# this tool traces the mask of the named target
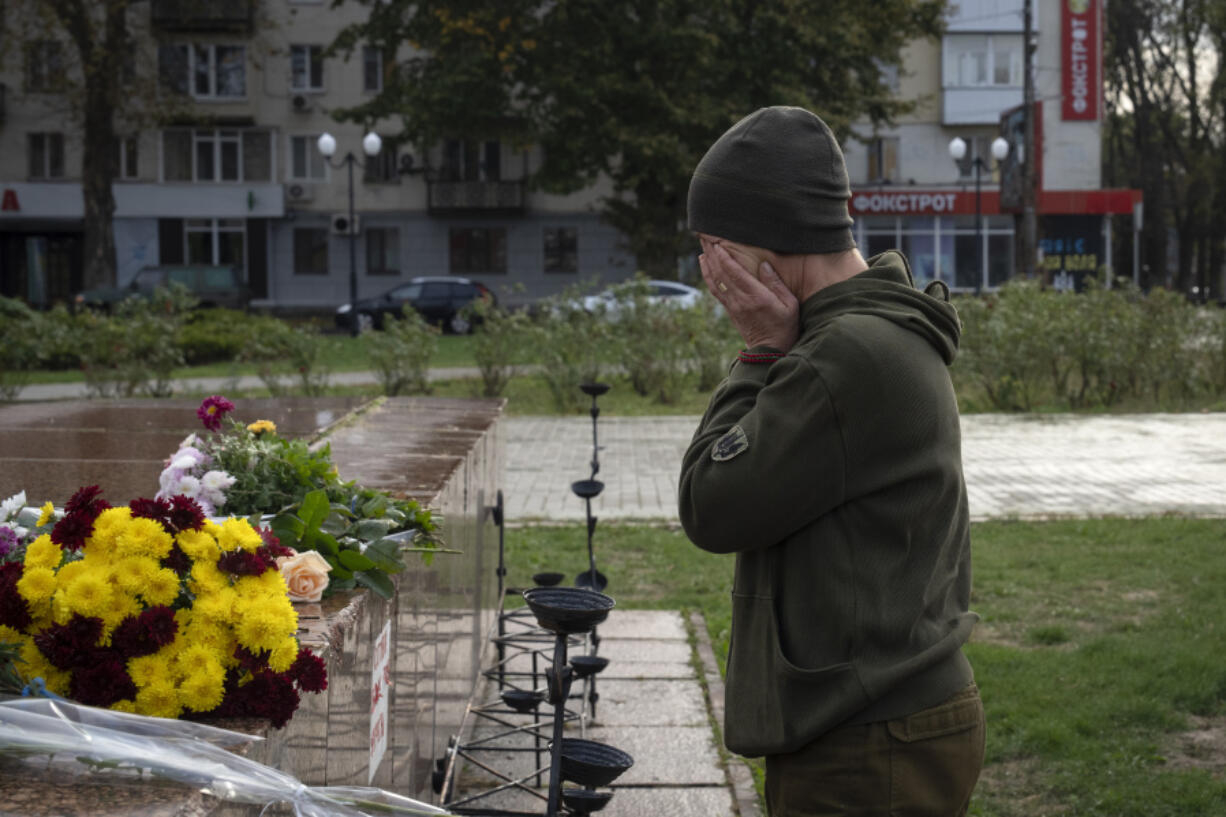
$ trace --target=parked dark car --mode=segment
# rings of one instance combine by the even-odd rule
[[[342,305],[336,310],[335,321],[339,328],[352,331],[355,319],[360,331],[382,327],[385,315],[400,317],[404,304],[409,304],[429,323],[441,326],[444,330],[459,334],[466,334],[472,330],[472,321],[464,308],[480,297],[493,305],[497,301],[492,291],[482,284],[464,278],[439,276],[415,278],[390,290],[382,295]]]
[[[85,290],[75,295],[76,306],[108,310],[114,305],[129,297],[150,298],[157,287],[167,288],[172,284],[182,284],[198,301],[201,308],[222,307],[241,310],[249,307],[250,292],[243,278],[242,270],[235,266],[193,265],[146,266],[140,270],[126,287],[101,287]]]

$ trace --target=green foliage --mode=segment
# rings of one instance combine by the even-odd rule
[[[574,192],[602,176],[611,181],[612,194],[602,202],[603,216],[626,236],[640,267],[654,277],[675,277],[677,255],[692,249],[692,241],[681,228],[690,173],[707,148],[728,126],[761,106],[776,104],[801,105],[821,114],[843,139],[859,119],[878,125],[913,105],[890,94],[884,71],[901,63],[901,51],[911,40],[940,34],[943,0],[882,0],[867,15],[861,5],[804,0],[776,3],[662,1],[647,3],[491,1],[458,4],[441,0],[390,0],[372,5],[368,20],[342,31],[333,48],[351,54],[364,44],[381,48],[390,58],[407,41],[414,49],[387,74],[382,91],[369,101],[338,114],[358,122],[397,116],[407,140],[429,150],[442,139],[501,139],[516,145],[540,144],[543,163],[533,181],[550,192]]]
[[[686,310],[664,303],[650,300],[651,291],[645,276],[640,274],[633,279],[613,288],[613,300],[606,308],[609,313],[603,316],[611,325],[614,343],[623,367],[635,392],[664,404],[675,404],[680,398],[692,355],[692,343],[682,315]]]
[[[39,361],[38,341],[40,316],[21,302],[14,299],[0,297],[0,402],[15,400],[30,378],[30,371],[36,367]]]
[[[192,366],[238,359],[251,338],[267,331],[270,324],[278,320],[274,318],[252,315],[242,311],[220,308],[196,310],[188,314],[176,333],[175,342],[184,356],[185,365]]]
[[[481,375],[482,395],[486,397],[497,397],[502,395],[515,371],[516,364],[522,362],[530,334],[531,323],[527,313],[521,310],[513,311],[478,298],[467,309],[474,326],[472,352]]]
[[[116,304],[113,316],[89,312],[78,315],[75,323],[77,348],[88,389],[92,395],[129,397],[140,394],[156,397],[167,397],[172,393],[174,370],[183,365],[183,355],[175,341],[176,334],[193,302],[180,286],[168,289],[158,288],[150,299],[130,298]]]
[[[295,389],[304,396],[320,396],[328,386],[329,370],[323,359],[324,343],[318,332],[305,328],[296,328],[282,321],[271,320],[261,324],[257,330],[249,333],[246,345],[239,358],[241,362],[254,364],[261,380],[272,396],[283,396]]]
[[[545,301],[532,328],[532,340],[541,372],[547,383],[556,409],[560,411],[572,411],[584,407],[587,399],[578,388],[582,383],[600,381],[601,372],[607,367],[605,361],[612,348],[613,330],[601,309],[589,313],[582,305],[582,294],[592,288],[588,286],[570,286],[560,294]]]
[[[743,345],[742,340],[721,306],[713,297],[705,293],[695,308],[678,312],[678,327],[688,335],[694,368],[697,380],[696,387],[700,392],[709,393],[720,383],[727,374],[730,363]]]
[[[365,338],[368,357],[376,372],[385,394],[389,396],[412,393],[428,394],[430,390],[428,371],[431,360],[437,350],[439,329],[429,324],[409,305],[405,303],[400,319],[388,314],[383,318],[383,332],[369,333]]]

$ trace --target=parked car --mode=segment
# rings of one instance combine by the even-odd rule
[[[649,303],[666,305],[686,309],[696,306],[703,296],[703,291],[680,282],[654,279],[643,282],[647,289],[646,299]],[[583,297],[580,304],[584,310],[594,313],[598,312],[615,319],[619,310],[619,292],[624,294],[626,285],[621,285],[604,290],[599,293]]]
[[[492,291],[482,284],[465,278],[445,276],[414,278],[378,296],[344,304],[337,309],[335,316],[336,326],[352,332],[355,320],[360,331],[382,327],[385,316],[399,317],[405,304],[412,306],[426,321],[457,334],[466,334],[472,330],[472,321],[464,308],[479,298],[496,305],[497,301]]]
[[[74,300],[77,306],[106,310],[123,300],[132,297],[150,298],[158,287],[167,288],[173,284],[181,284],[197,299],[201,308],[222,307],[241,310],[249,307],[250,292],[239,267],[215,265],[168,265],[145,267],[138,271],[130,283],[123,287],[99,287],[85,290],[77,294]]]

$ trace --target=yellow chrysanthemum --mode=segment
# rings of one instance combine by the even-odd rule
[[[87,541],[86,548],[86,556],[94,555],[106,558],[116,551],[119,536],[126,530],[127,523],[131,520],[131,511],[126,505],[103,510],[95,520],[93,531]]]
[[[5,643],[15,645],[23,645],[28,637],[24,634],[13,628],[7,625],[0,624],[0,643]]]
[[[208,667],[213,663],[218,663],[214,650],[206,645],[198,643],[188,643],[177,653],[174,664],[175,671],[182,677],[187,677]]]
[[[137,713],[151,716],[169,718],[176,718],[181,714],[182,710],[178,689],[170,681],[158,680],[140,689],[135,700]]]
[[[132,700],[125,699],[116,702],[111,705],[110,708],[117,711],[134,714],[136,711],[136,703]]]
[[[140,614],[143,609],[137,600],[131,596],[123,593],[113,592],[111,599],[101,616],[104,625],[103,634],[103,646],[109,646],[112,633],[124,620]]]
[[[214,563],[201,561],[194,564],[190,573],[189,588],[198,598],[218,593],[229,588],[229,579],[228,575],[219,570]]]
[[[299,645],[296,639],[288,638],[270,652],[268,659],[269,667],[275,672],[286,672],[294,663],[298,655]]]
[[[49,534],[43,534],[34,540],[27,548],[25,559],[26,568],[37,567],[53,569],[59,567],[63,557],[62,549],[52,541]]]
[[[39,677],[43,678],[48,689],[58,694],[66,694],[69,685],[70,677],[69,672],[58,669],[47,660],[32,641],[28,641],[23,644],[19,654],[22,662],[16,664],[16,669],[21,678],[27,682]]]
[[[215,623],[203,619],[193,620],[190,627],[184,632],[183,639],[189,645],[206,647],[212,655],[224,665],[229,667],[234,662],[233,654],[237,645],[233,634],[228,625]]]
[[[55,510],[52,501],[48,501],[40,508],[40,515],[36,523],[36,527],[41,527],[54,519]]]
[[[285,638],[294,635],[297,625],[297,616],[286,599],[283,604],[273,599],[262,599],[243,607],[235,629],[240,644],[252,651],[276,649]]]
[[[146,583],[140,590],[141,597],[151,606],[172,604],[178,596],[180,591],[180,581],[178,575],[172,570],[168,568],[159,568],[151,575]]]
[[[258,435],[264,433],[275,433],[277,429],[274,423],[268,420],[257,420],[247,426],[247,430]]]
[[[64,588],[64,602],[71,611],[86,617],[101,617],[105,612],[111,600],[112,590],[105,573],[95,570],[85,570]]]
[[[173,545],[172,537],[157,520],[137,517],[130,519],[118,536],[116,542],[116,554],[121,555],[134,555],[145,556],[160,560],[169,554]]]
[[[38,605],[49,602],[57,586],[57,580],[54,571],[47,567],[31,567],[27,566],[23,572],[22,578],[18,580],[16,587],[19,595],[31,605]]]
[[[193,605],[193,619],[198,619],[218,624],[228,624],[234,621],[236,596],[233,590],[228,587],[224,587],[218,591],[196,596],[196,600]]]
[[[64,588],[83,572],[88,569],[88,565],[82,560],[77,560],[63,565],[56,573],[59,587]]]
[[[174,676],[171,663],[163,649],[153,654],[130,659],[127,663],[127,670],[134,683],[139,687],[146,687],[160,682],[171,683]]]
[[[242,549],[252,553],[263,545],[263,540],[247,520],[231,517],[222,522],[217,539],[222,550],[227,552]]]
[[[198,712],[206,712],[220,705],[224,696],[224,671],[218,663],[214,669],[195,674],[185,679],[179,687],[180,704],[187,709]]]
[[[189,530],[178,533],[176,540],[184,553],[192,559],[198,561],[216,562],[221,554],[215,538],[207,532],[202,530]]]
[[[121,559],[113,565],[112,574],[115,581],[124,592],[134,594],[141,590],[150,580],[153,575],[160,569],[159,564],[151,558],[143,556],[130,556]]]

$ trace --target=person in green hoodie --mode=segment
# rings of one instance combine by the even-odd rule
[[[712,554],[736,554],[732,630],[726,677],[725,740],[730,751],[765,758],[767,800],[773,817],[828,815],[964,815],[983,762],[985,721],[971,667],[961,649],[978,617],[968,610],[971,576],[967,498],[962,470],[959,413],[948,370],[957,350],[961,325],[943,284],[917,291],[904,255],[891,250],[864,261],[850,233],[849,186],[841,149],[825,122],[804,108],[775,107],[758,110],[733,126],[707,152],[693,173],[688,200],[689,227],[699,236],[703,277],[747,346],[714,393],[683,460],[679,489],[679,515],[689,539]]]

